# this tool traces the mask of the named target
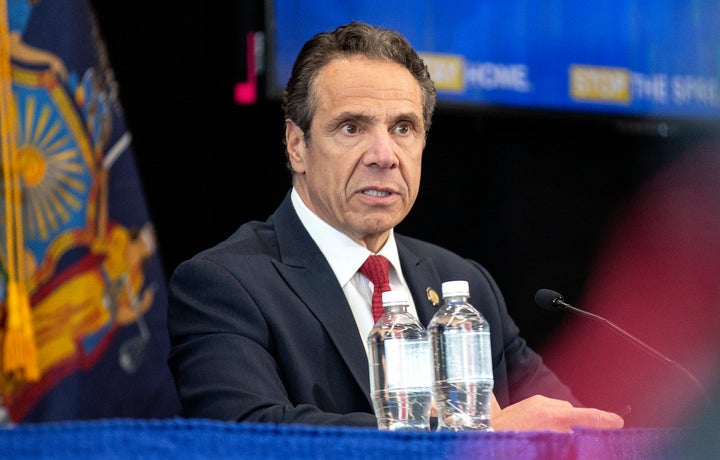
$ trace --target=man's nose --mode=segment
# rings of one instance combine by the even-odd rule
[[[366,156],[368,162],[377,164],[383,167],[389,167],[395,165],[397,162],[397,157],[395,153],[395,142],[393,141],[391,133],[384,131],[379,131],[373,134]]]

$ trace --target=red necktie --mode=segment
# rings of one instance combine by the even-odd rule
[[[359,272],[367,277],[373,284],[374,288],[372,298],[372,310],[374,321],[377,321],[383,313],[382,296],[382,292],[387,291],[391,289],[389,282],[389,260],[383,256],[375,255],[370,255],[360,268]]]

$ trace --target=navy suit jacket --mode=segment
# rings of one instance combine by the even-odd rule
[[[265,222],[254,221],[244,224],[226,240],[182,263],[176,268],[169,283],[168,324],[171,346],[168,362],[182,403],[183,416],[226,420],[308,424],[377,426],[370,398],[369,370],[364,338],[359,334],[347,300],[329,264],[301,223],[291,203],[289,192],[274,214]],[[437,308],[427,299],[426,288],[441,292],[441,282],[452,280],[468,280],[470,288],[470,301],[489,321],[493,354],[495,395],[502,406],[539,393],[575,402],[570,392],[543,363],[540,357],[528,347],[508,313],[501,293],[489,273],[479,264],[433,244],[396,234],[400,262],[421,322],[427,326]]]

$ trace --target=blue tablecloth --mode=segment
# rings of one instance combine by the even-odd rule
[[[0,458],[13,460],[36,459],[224,459],[239,458],[270,460],[274,459],[383,460],[398,458],[413,460],[430,459],[434,460],[479,458],[486,459],[679,459],[686,430],[680,428],[603,430],[580,429],[572,433],[534,432],[458,432],[398,433],[366,428],[349,428],[237,423],[188,419],[143,420],[133,419],[108,419],[96,421],[81,421],[18,425],[0,429]]]

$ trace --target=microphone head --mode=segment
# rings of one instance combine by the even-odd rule
[[[537,305],[545,310],[550,311],[557,311],[561,309],[559,305],[555,302],[564,300],[563,296],[557,292],[552,290],[543,288],[538,290],[535,295],[535,301]]]

